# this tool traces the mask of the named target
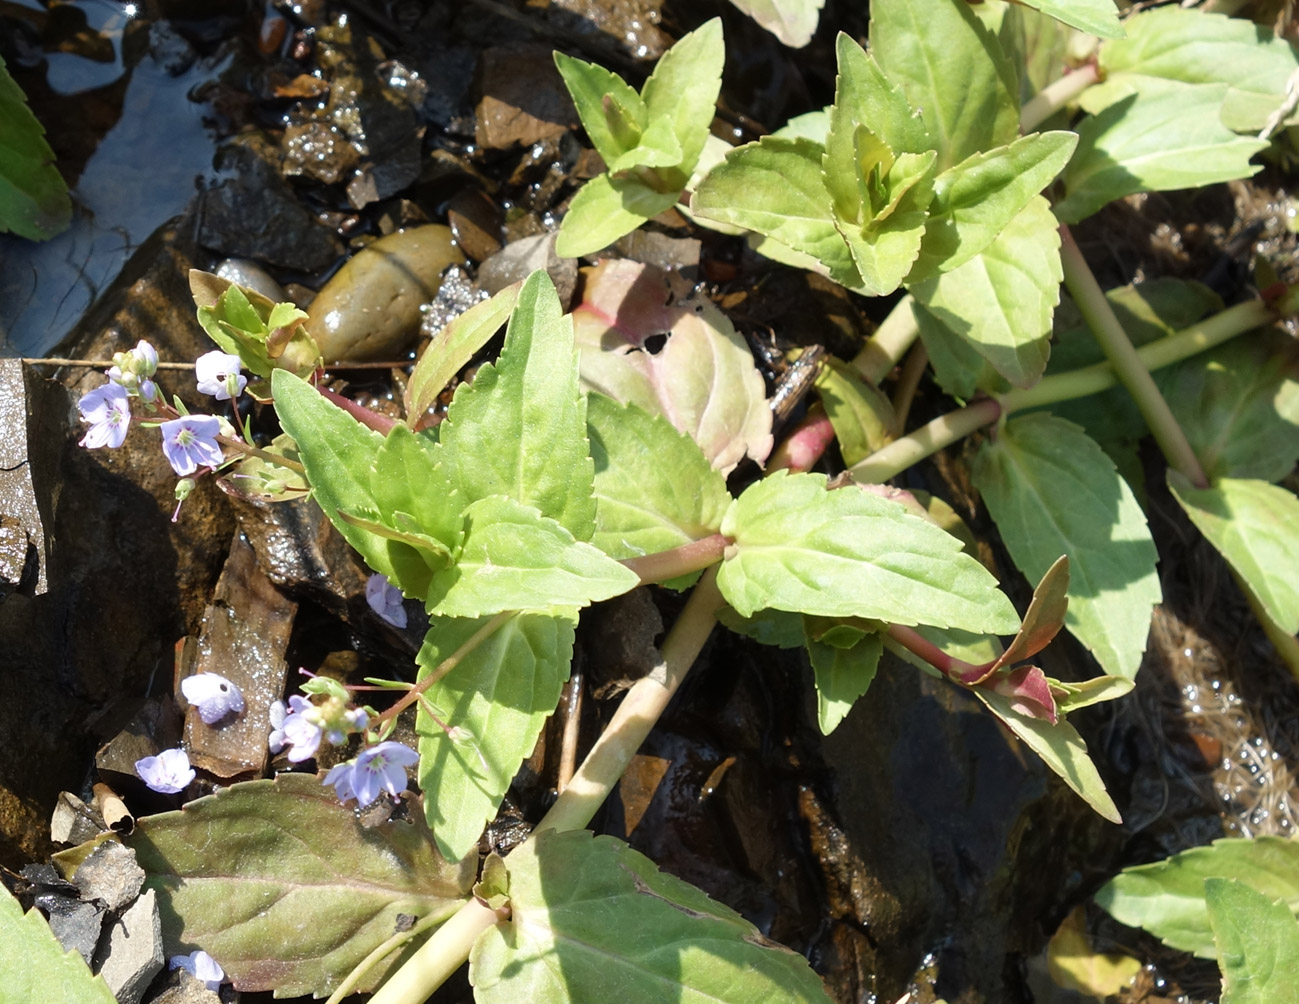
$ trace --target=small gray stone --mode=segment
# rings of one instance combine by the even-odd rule
[[[104,822],[96,811],[87,805],[77,796],[64,790],[59,796],[51,820],[51,838],[55,843],[68,844],[79,844],[91,839],[107,828]]]
[[[145,991],[164,964],[163,944],[155,890],[149,889],[117,920],[108,924],[96,955],[96,972],[104,978],[120,1004],[139,1004]]]
[[[100,844],[77,869],[73,881],[80,891],[84,900],[101,900],[110,911],[121,911],[138,896],[146,875],[136,862],[134,852],[113,839]]]

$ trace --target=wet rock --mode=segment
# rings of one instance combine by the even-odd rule
[[[481,54],[479,65],[479,89],[481,96],[476,108],[476,143],[485,149],[504,149],[518,144],[527,146],[542,140],[557,138],[578,125],[576,111],[554,64],[552,48],[548,45],[519,43],[487,49]]]
[[[1116,829],[1095,815],[961,690],[919,673],[886,655],[871,689],[821,747],[836,781],[830,810],[823,803],[809,819],[813,850],[823,866],[831,916],[869,931],[874,948],[868,969],[875,974],[881,997],[900,995],[928,957],[937,995],[992,1002],[1020,999],[1024,991],[1017,967],[1007,961],[1037,952],[1046,937],[1041,918],[1062,915],[1064,905],[1081,895],[1084,878],[1076,863],[1101,850]]]
[[[463,262],[464,257],[453,241],[449,227],[432,224],[394,232],[362,248],[326,283],[312,303],[306,328],[316,341],[326,361],[392,358],[415,334],[420,324],[422,306],[435,298],[445,268]]]
[[[13,592],[0,605],[0,860],[15,865],[46,853],[48,820],[60,790],[80,790],[97,739],[86,723],[94,721],[112,736],[117,705],[138,701],[192,616],[195,628],[233,528],[233,516],[220,493],[204,484],[191,496],[177,525],[171,523],[176,478],[160,449],[155,430],[135,429],[121,449],[89,451],[77,445],[83,433],[76,420],[75,402],[81,394],[105,382],[100,372],[78,368],[61,375],[65,384],[28,370],[25,376],[26,462],[48,543],[47,593],[35,595]],[[198,253],[176,228],[150,239],[123,271],[121,284],[107,290],[64,349],[71,357],[108,358],[144,337],[152,340],[164,360],[192,359],[210,347],[195,320],[185,277]],[[160,376],[162,391],[193,399],[192,377],[182,380],[170,373]]]
[[[326,184],[333,184],[348,176],[360,161],[361,154],[336,125],[322,121],[293,122],[286,127],[281,141],[284,154],[283,173],[288,176],[307,176]]]
[[[21,589],[32,595],[43,593],[48,589],[46,566],[48,559],[43,520],[35,492],[29,456],[27,401],[24,367],[19,359],[0,359],[0,603],[10,591]]]
[[[641,587],[605,602],[594,605],[584,612],[580,625],[583,650],[591,653],[589,676],[589,685],[593,696],[600,700],[616,695],[650,673],[662,660],[654,641],[663,633],[663,620],[651,597],[649,589]]]
[[[143,886],[146,872],[136,863],[135,852],[114,840],[108,840],[98,845],[77,868],[72,879],[85,901],[100,901],[109,911],[119,912],[138,897]]]
[[[620,62],[631,60],[654,63],[674,41],[658,27],[662,19],[662,0],[553,0],[546,7],[546,16],[553,24],[606,50]]]
[[[321,225],[301,203],[279,173],[279,157],[268,141],[251,133],[228,142],[217,154],[216,166],[223,180],[202,193],[198,201],[198,241],[205,247],[223,256],[252,258],[270,265],[311,273],[323,271],[342,254],[342,244],[331,230]]]
[[[116,920],[107,925],[95,958],[97,973],[104,978],[120,1004],[139,1004],[146,989],[163,966],[164,960],[160,918],[155,890],[151,889],[142,895]]]
[[[51,930],[65,950],[78,952],[89,966],[92,961],[96,946],[102,934],[104,909],[92,903],[61,897],[44,896],[37,899],[37,905],[45,912]]]
[[[269,752],[266,740],[271,730],[269,707],[284,694],[287,670],[284,656],[298,606],[275,587],[257,563],[253,548],[238,533],[234,538],[211,605],[207,608],[197,646],[198,654],[192,673],[213,672],[223,675],[241,689],[246,707],[238,716],[209,725],[203,722],[196,707],[190,706],[186,717],[185,738],[192,765],[226,780],[243,774],[259,775],[265,771]]]
[[[513,241],[481,265],[478,276],[480,286],[492,295],[511,284],[523,280],[536,269],[545,269],[554,283],[562,305],[569,306],[576,288],[577,274],[577,260],[560,258],[555,252],[556,233],[543,233]]]
[[[377,635],[399,652],[412,656],[419,650],[428,621],[420,615],[410,616],[407,629],[398,629],[379,618],[369,606],[363,593],[370,571],[312,499],[270,504],[243,503],[239,504],[240,526],[257,555],[258,563],[275,586],[299,601],[312,603],[365,633]]]
[[[500,210],[495,203],[480,191],[466,188],[453,197],[447,207],[447,218],[456,241],[471,261],[480,262],[496,253],[501,247],[500,235],[502,222]]]

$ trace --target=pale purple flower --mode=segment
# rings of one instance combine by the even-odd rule
[[[124,388],[114,383],[109,383],[89,392],[80,399],[78,406],[82,419],[92,424],[79,445],[92,449],[105,446],[116,448],[123,444],[129,427],[131,414],[128,394]]]
[[[156,372],[158,364],[158,355],[156,350],[148,341],[140,340],[132,351],[133,356],[136,363],[136,372],[143,377],[150,377]]]
[[[383,619],[399,629],[404,629],[407,625],[407,615],[403,605],[401,591],[390,583],[386,576],[380,573],[375,573],[368,577],[365,589],[366,599],[371,609]]]
[[[216,991],[225,978],[224,969],[206,952],[199,949],[186,955],[172,956],[169,961],[169,970],[183,969],[204,983],[208,990]]]
[[[238,356],[215,350],[202,355],[196,360],[195,369],[198,390],[202,393],[212,395],[218,400],[228,400],[239,395],[247,384],[247,378],[240,375],[241,362]]]
[[[245,706],[243,695],[237,685],[223,676],[215,673],[203,672],[184,678],[181,682],[181,690],[187,701],[198,708],[200,716],[204,723],[210,725],[220,720],[230,713],[241,713]]]
[[[160,396],[160,392],[155,382],[151,379],[145,378],[140,381],[138,390],[140,398],[147,404],[151,404],[158,400]]]
[[[288,754],[288,760],[296,763],[309,759],[315,754],[319,746],[323,732],[313,705],[306,699],[298,695],[294,695],[289,698],[289,712],[284,718],[280,731],[283,737],[292,747]]]
[[[377,799],[381,791],[386,790],[395,798],[407,788],[407,777],[405,768],[418,762],[419,755],[408,747],[393,741],[386,741],[362,751],[353,762],[336,765],[326,776],[323,783],[335,786],[340,801],[346,802],[355,797],[359,806],[366,806]]]
[[[161,423],[160,427],[163,437],[163,451],[176,474],[181,477],[186,477],[195,473],[200,466],[216,468],[224,459],[216,438],[220,431],[220,421],[214,416],[192,415]]]
[[[150,789],[165,794],[173,794],[182,791],[196,777],[185,750],[177,748],[162,751],[156,756],[149,756],[136,761],[135,766],[136,771]]]

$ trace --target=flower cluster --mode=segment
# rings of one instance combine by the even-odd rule
[[[147,342],[141,340],[133,350],[114,354],[113,364],[106,372],[110,382],[85,394],[78,403],[82,419],[90,425],[80,444],[88,448],[117,448],[123,444],[131,422],[130,398],[137,397],[153,412],[171,416],[158,423],[162,436],[164,454],[178,477],[186,479],[203,468],[216,469],[225,459],[217,437],[233,431],[214,415],[187,415],[178,401],[175,408],[166,404],[152,378],[158,367],[157,351]],[[195,367],[199,390],[223,401],[239,397],[248,381],[241,374],[239,356],[216,351],[201,356]],[[192,489],[192,484],[177,492],[180,500]]]
[[[300,695],[290,696],[287,708],[281,701],[274,702],[269,710],[272,727],[268,745],[274,754],[289,746],[288,759],[296,764],[315,756],[323,737],[334,745],[344,745],[352,735],[365,732],[369,721],[368,712],[363,708],[352,707],[345,689],[334,681],[318,677],[308,685],[314,693],[324,695],[324,700],[318,704]]]

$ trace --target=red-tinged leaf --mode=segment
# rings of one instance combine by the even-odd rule
[[[1008,674],[993,681],[990,686],[993,691],[1010,700],[1010,707],[1019,714],[1046,721],[1053,725],[1057,723],[1057,715],[1054,698],[1048,681],[1041,669],[1030,664],[1014,670]]]
[[[765,399],[765,386],[746,344],[723,314],[704,297],[675,300],[665,272],[631,261],[606,261],[587,274],[583,301],[572,313],[583,381],[586,388],[662,416],[697,442],[715,469],[727,474],[747,455],[760,463],[772,449],[771,413]],[[666,334],[666,340],[660,347],[655,341]]]
[[[1002,668],[1033,657],[1050,643],[1063,626],[1068,604],[1067,592],[1069,581],[1068,556],[1062,555],[1047,571],[1035,589],[1033,597],[1020,628],[1012,642],[1000,657],[978,675],[967,673],[960,681],[968,685],[978,685]]]

